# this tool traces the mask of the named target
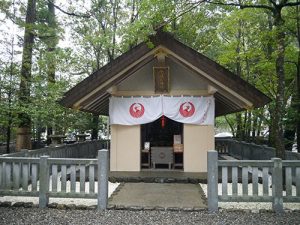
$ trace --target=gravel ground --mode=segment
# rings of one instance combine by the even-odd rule
[[[16,225],[21,224],[70,224],[74,225],[78,224],[103,224],[107,225],[114,224],[176,224],[203,224],[207,225],[212,224],[265,224],[263,225],[286,224],[292,225],[300,224],[300,212],[295,212],[278,215],[271,213],[251,213],[227,211],[223,211],[217,214],[209,214],[205,211],[195,212],[187,212],[181,211],[177,212],[167,211],[137,211],[115,210],[101,211],[103,212],[92,210],[65,210],[49,209],[27,208],[0,208],[0,224],[12,224]]]

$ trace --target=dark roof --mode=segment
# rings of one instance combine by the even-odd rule
[[[162,46],[172,52],[168,57],[172,59],[203,77],[206,73],[206,80],[219,90],[215,93],[216,103],[216,116],[223,115],[234,112],[241,111],[248,106],[241,106],[242,104],[237,98],[231,97],[236,94],[253,105],[251,107],[260,107],[270,102],[269,98],[253,86],[244,80],[217,63],[177,40],[171,34],[160,31],[154,36],[149,38],[155,47]],[[149,47],[145,41],[120,56],[95,72],[81,82],[65,93],[64,97],[58,102],[65,107],[75,108],[96,114],[108,115],[108,100],[110,95],[107,91],[109,88],[120,83],[135,72],[154,59],[153,54],[148,55],[154,49]],[[176,55],[180,56],[180,59],[176,58]]]

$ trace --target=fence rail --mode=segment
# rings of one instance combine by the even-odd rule
[[[109,149],[108,145],[109,145],[107,141],[97,140],[91,140],[93,141],[88,141],[84,142],[65,145],[60,146],[56,147],[49,147],[33,150],[22,149],[20,152],[11,153],[9,154],[4,154],[0,156],[2,157],[33,157],[37,158],[42,156],[47,155],[52,158],[96,158],[97,156],[97,150],[102,148]]]
[[[243,141],[239,141],[229,138],[216,138],[215,141],[216,150],[221,154],[228,154],[238,159],[245,160],[270,160],[270,159],[275,157],[275,149],[271,147],[264,145],[259,145],[252,143],[248,143]],[[295,152],[287,151],[286,152],[286,159],[289,160],[300,160],[300,154]]]
[[[210,212],[214,212],[218,210],[218,202],[272,202],[272,207],[275,212],[283,212],[283,202],[300,202],[300,161],[283,160],[276,158],[269,160],[218,160],[218,151],[208,151],[208,208]],[[219,192],[218,181],[221,180],[221,191]],[[232,191],[229,193],[228,188],[231,184]]]
[[[51,158],[48,156],[41,156],[40,158],[18,157],[0,157],[0,195],[27,196],[34,196],[39,197],[39,206],[42,208],[46,207],[49,201],[49,197],[78,198],[98,198],[98,209],[105,209],[107,205],[108,183],[108,150],[103,149],[98,151],[98,159],[71,159]]]
[[[39,159],[25,158],[14,158],[8,157],[10,158],[0,158],[0,193],[3,195],[29,196],[38,196],[38,187],[37,182],[38,184],[39,164]]]

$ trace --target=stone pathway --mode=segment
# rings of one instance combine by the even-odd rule
[[[109,200],[110,207],[123,208],[133,208],[137,207],[142,209],[145,208],[175,208],[179,209],[194,208],[207,208],[205,195],[199,184],[189,184],[167,183],[144,183],[123,183],[118,187]]]

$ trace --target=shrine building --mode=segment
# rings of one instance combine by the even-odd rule
[[[111,138],[110,143],[110,171],[170,170],[181,170],[185,172],[207,172],[207,151],[215,149],[214,126],[216,117],[240,111],[264,106],[270,101],[268,97],[244,80],[205,56],[177,40],[170,34],[159,30],[150,40],[155,47],[150,48],[146,42],[141,43],[98,70],[68,91],[60,101],[63,106],[99,115],[109,116]]]

